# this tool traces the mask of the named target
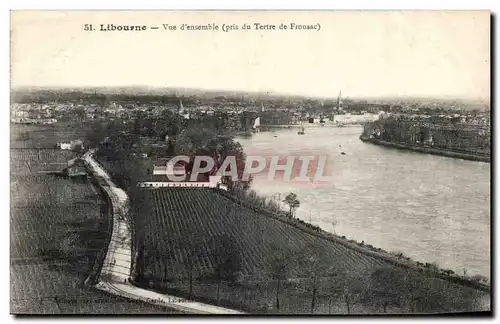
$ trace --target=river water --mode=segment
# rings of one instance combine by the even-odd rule
[[[374,145],[360,141],[361,126],[343,127],[308,127],[304,136],[297,135],[297,128],[273,130],[256,134],[251,138],[237,138],[247,153],[285,155],[290,152],[328,156],[328,163],[332,168],[332,181],[325,185],[315,186],[283,181],[269,181],[266,174],[258,174],[254,179],[253,188],[260,195],[269,197],[281,195],[281,199],[289,192],[296,193],[301,203],[297,211],[297,217],[321,227],[325,230],[390,251],[400,251],[414,259],[425,262],[435,262],[441,267],[451,269],[463,275],[463,269],[467,268],[467,274],[482,274],[489,277],[490,269],[490,164],[398,150]]]

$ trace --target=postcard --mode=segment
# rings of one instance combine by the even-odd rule
[[[10,196],[10,314],[62,314],[283,315],[350,315],[491,314],[491,168],[490,38],[491,14],[487,11],[11,11]]]

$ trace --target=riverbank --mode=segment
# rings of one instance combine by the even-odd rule
[[[277,139],[267,132],[249,139],[239,139],[245,151],[257,155],[273,151],[285,154],[298,148],[307,148],[307,155],[328,155],[335,165],[333,183],[312,190],[298,183],[269,182],[266,176],[257,176],[251,185],[259,196],[277,198],[280,192],[282,196],[291,192],[296,193],[301,203],[297,211],[297,218],[309,221],[327,231],[343,235],[359,242],[363,241],[389,251],[397,250],[416,260],[437,264],[462,275],[465,267],[467,275],[490,275],[490,164],[466,161],[453,158],[440,158],[430,154],[411,154],[404,150],[390,148],[379,145],[369,145],[360,140],[361,128],[333,128],[321,127],[314,129],[314,141],[308,136],[296,136],[293,130],[276,130]],[[339,151],[345,151],[347,155],[341,156]],[[443,198],[448,202],[443,204]]]
[[[406,144],[400,143],[389,142],[361,135],[360,138],[361,141],[383,146],[406,150],[428,154],[443,156],[461,159],[475,161],[490,163],[492,158],[489,156],[476,155],[465,153],[434,148],[429,147],[415,146],[411,146]]]
[[[130,280],[130,276],[132,264],[131,245],[131,233],[126,219],[128,216],[128,197],[125,191],[115,185],[106,171],[93,157],[94,151],[92,150],[84,154],[83,158],[86,162],[90,172],[95,179],[100,179],[99,184],[102,189],[108,197],[110,205],[110,214],[113,225],[108,247],[99,273],[96,278],[89,279],[88,282],[94,283],[97,289],[133,300],[137,300],[159,306],[165,307],[186,313],[199,314],[244,314],[241,312],[230,309],[196,302],[170,295],[162,294],[135,286]]]
[[[305,123],[301,124],[279,125],[273,125],[261,124],[260,127],[261,129],[272,128],[298,128],[302,127],[307,128],[312,128],[327,127],[331,128],[348,127],[356,127],[363,126],[368,121],[350,121],[352,122],[334,123],[330,122],[322,123]]]
[[[293,226],[307,233],[329,241],[337,243],[356,251],[404,269],[412,269],[417,271],[428,277],[438,278],[453,283],[479,290],[485,292],[491,292],[491,284],[480,281],[487,278],[482,276],[468,277],[459,275],[447,269],[442,269],[432,264],[413,260],[401,253],[392,253],[363,242],[360,243],[342,236],[327,232],[317,226],[306,223],[299,219],[287,217],[286,212],[273,212],[232,195],[225,191],[217,190],[220,194],[230,199],[236,203],[279,221]]]

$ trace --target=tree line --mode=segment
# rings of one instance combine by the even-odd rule
[[[446,125],[440,125],[429,123],[424,124],[419,122],[399,120],[395,118],[388,118],[375,121],[365,126],[364,135],[371,135],[384,141],[402,143],[414,146],[417,145],[452,150],[457,150],[472,153],[480,153],[489,154],[491,146],[491,137],[488,131],[479,127],[466,127],[462,125],[456,125],[452,124]]]

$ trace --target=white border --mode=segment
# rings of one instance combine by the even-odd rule
[[[16,1],[2,1],[2,22],[1,36],[4,47],[1,54],[5,73],[2,86],[2,101],[4,105],[1,111],[6,115],[1,119],[4,127],[0,127],[2,133],[1,140],[1,148],[3,152],[1,160],[2,173],[1,200],[3,222],[1,237],[3,241],[2,258],[1,294],[2,316],[6,317],[9,312],[9,250],[9,218],[10,212],[8,206],[10,191],[8,184],[9,178],[7,171],[9,167],[9,111],[8,107],[9,87],[8,76],[9,56],[9,9],[75,9],[80,10],[91,9],[95,10],[114,9],[142,10],[193,9],[251,10],[274,9],[286,10],[296,9],[333,10],[388,10],[392,9],[402,10],[429,9],[433,10],[446,9],[462,10],[473,9],[488,9],[498,13],[500,1],[496,0],[474,0],[468,1],[448,0],[387,1],[354,0],[346,1],[328,1],[308,0],[303,2],[295,1],[258,0],[234,1],[223,1],[219,0],[207,1],[171,1],[167,4],[163,1],[152,1],[144,0],[138,1],[122,0],[118,1],[90,0],[75,3],[71,1],[39,1],[20,0]],[[459,320],[450,319],[456,322],[468,323],[470,319],[463,318]],[[7,318],[2,318],[1,323],[14,321],[13,317]],[[53,319],[42,319],[36,322],[43,323],[51,323]],[[347,322],[347,319],[337,318],[331,318],[337,322]],[[280,319],[274,318],[274,322],[282,322],[290,319]],[[145,319],[135,319],[131,322],[142,323]],[[497,113],[494,124],[499,125],[499,118]],[[387,321],[383,318],[378,319],[370,318],[368,320]],[[168,322],[176,322],[180,319],[171,318]],[[93,323],[96,319],[82,319]],[[495,271],[495,277],[498,281],[498,271]],[[305,322],[311,318],[300,318]],[[125,318],[112,319],[108,320],[125,320]],[[28,319],[16,320],[22,323]],[[419,323],[423,319],[415,320],[411,320]],[[498,40],[498,34],[496,34],[495,44]],[[494,90],[498,90],[497,83]],[[491,250],[496,254],[496,249]]]
[[[244,9],[263,10],[261,9],[298,10],[310,9],[323,10],[397,10],[433,9],[437,10],[448,9],[460,10],[475,9],[489,9],[494,7],[494,1],[490,0],[460,1],[427,0],[411,1],[393,1],[381,0],[377,1],[363,0],[337,1],[333,4],[331,1],[311,0],[302,2],[296,1],[257,0],[251,1],[195,1],[191,0],[177,1],[140,1],[139,7],[135,1],[112,1],[90,0],[79,3],[64,1],[46,1],[42,3],[35,0],[16,0],[15,4],[11,3],[10,9],[117,9],[134,8],[126,10],[147,10],[170,9],[208,9],[212,10],[217,9],[227,10]]]

